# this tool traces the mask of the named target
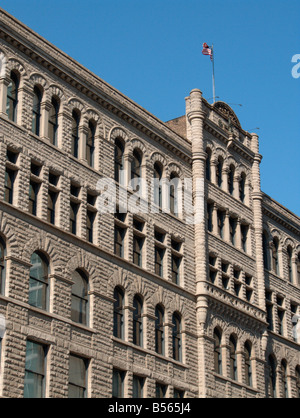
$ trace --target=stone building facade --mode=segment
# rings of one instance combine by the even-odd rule
[[[0,9],[0,285],[1,344],[0,397],[187,397],[300,397],[300,335],[297,331],[300,300],[300,219],[261,191],[259,142],[257,135],[244,131],[236,115],[226,103],[220,102],[210,105],[195,88],[186,99],[186,115],[164,123],[100,79],[4,11]],[[115,187],[118,205],[112,210],[103,210],[105,190],[98,187],[104,180]]]

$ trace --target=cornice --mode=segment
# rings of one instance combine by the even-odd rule
[[[263,194],[262,210],[264,215],[275,221],[279,224],[283,226],[297,235],[300,236],[300,222],[296,223],[299,218],[294,214],[283,207],[275,201],[265,194]],[[273,207],[272,204],[277,207],[278,208]]]
[[[103,108],[112,113],[141,132],[164,146],[169,150],[186,162],[191,164],[191,156],[190,143],[184,138],[180,136],[173,131],[165,124],[153,115],[118,91],[46,40],[2,9],[0,7],[0,38],[3,39],[14,48],[18,50],[40,66],[47,70],[95,102]]]

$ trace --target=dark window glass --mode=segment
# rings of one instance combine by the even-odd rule
[[[234,337],[232,336],[231,335],[229,343],[230,349],[230,375],[233,380],[237,380],[237,364],[236,345],[236,341]]]
[[[251,344],[248,342],[246,342],[245,347],[245,375],[246,383],[248,386],[252,386],[252,371],[251,352],[252,351]]]
[[[162,248],[156,246],[155,249],[155,273],[161,277],[163,277],[163,262],[164,254],[165,250]]]
[[[276,398],[276,381],[277,377],[276,376],[276,366],[274,358],[271,354],[269,357],[268,363],[269,371],[269,396],[272,398]]]
[[[211,181],[211,156],[212,154],[210,149],[208,148],[206,151],[207,155],[206,162],[206,179],[210,181]]]
[[[115,161],[115,175],[114,177],[116,182],[121,183],[121,171],[125,170],[124,169],[124,147],[122,141],[118,139],[116,139],[115,144],[115,157],[114,155]]]
[[[123,339],[124,337],[124,294],[122,290],[120,288],[116,287],[114,293],[114,300],[115,298],[114,307],[114,324],[113,335],[118,338]]]
[[[278,254],[279,242],[277,238],[274,238],[273,241],[272,250],[272,254],[273,272],[278,275],[279,275],[279,258]]]
[[[161,166],[159,163],[155,163],[154,166],[154,177],[155,181],[154,186],[154,203],[160,207],[161,209],[162,205],[162,185],[161,181],[162,177],[162,173],[163,171]]]
[[[24,387],[24,398],[43,398],[45,395],[45,381],[46,369],[45,365],[46,355],[46,348],[44,345],[34,342],[28,340],[26,346],[25,374]]]
[[[7,97],[6,112],[10,121],[16,122],[17,120],[17,110],[18,98],[19,80],[17,76],[14,72],[11,72],[9,86],[8,84],[7,91]]]
[[[57,192],[54,192],[50,190],[48,192],[47,215],[47,221],[52,224],[54,225],[55,223],[55,214],[56,205],[58,194]]]
[[[79,130],[80,116],[78,112],[74,110],[72,114],[72,137],[71,150],[71,154],[76,158],[78,158],[79,142]]]
[[[155,349],[158,354],[164,354],[164,312],[163,308],[159,305],[157,305],[155,311],[156,320],[155,321]]]
[[[40,90],[37,86],[35,87],[34,88],[33,104],[32,113],[32,132],[37,135],[41,134],[40,133],[40,129],[41,109],[42,94]]]
[[[176,173],[172,173],[170,177],[170,194],[169,198],[170,200],[170,213],[176,216],[178,216],[179,210],[179,198],[178,194],[179,192],[180,180]]]
[[[215,372],[221,375],[222,373],[222,361],[221,342],[221,335],[218,329],[215,329],[214,334],[214,364]]]
[[[31,261],[32,267],[30,268],[29,291],[29,304],[36,307],[46,310],[48,307],[48,284],[49,264],[46,258],[41,253],[36,252],[31,255]]]
[[[181,262],[182,258],[173,254],[172,255],[172,282],[178,285],[180,284],[180,270]]]
[[[89,211],[88,209],[87,214],[87,225],[86,223],[87,229],[87,234],[86,238],[89,242],[93,243],[94,237],[94,224],[96,213],[93,211]]]
[[[71,314],[72,321],[86,325],[88,324],[88,282],[87,278],[83,272],[76,270],[72,276],[72,281],[74,282],[72,286]]]
[[[29,190],[29,213],[36,216],[37,214],[37,203],[38,195],[40,184],[32,181],[30,181]]]
[[[239,196],[241,201],[244,202],[245,200],[245,189],[246,177],[245,173],[242,173],[241,178],[239,184]]]
[[[217,213],[218,225],[218,232],[220,237],[223,238],[224,238],[224,227],[225,213],[223,211],[219,211],[219,209]]]
[[[135,297],[133,301],[133,309],[134,307],[133,316],[133,343],[139,346],[142,346],[143,340],[143,336],[142,315],[142,306],[143,306],[141,298],[139,296],[135,296]]]
[[[75,235],[76,235],[77,231],[77,217],[79,208],[79,204],[72,202],[70,204],[70,232]]]
[[[134,235],[133,238],[133,263],[141,267],[142,265],[142,250],[144,242],[144,238]]]
[[[113,371],[113,383],[112,394],[112,398],[123,398],[124,396],[124,386],[125,372],[115,369]]]
[[[134,375],[133,378],[133,398],[143,398],[143,392],[144,382],[144,378]]]
[[[16,172],[8,168],[6,168],[5,175],[5,189],[4,198],[5,202],[12,204],[14,203],[14,185],[16,174]]]
[[[114,252],[117,256],[122,257],[124,257],[124,241],[126,229],[124,228],[118,227],[120,226],[115,225],[115,233],[114,248]]]
[[[234,182],[235,168],[232,164],[229,168],[228,177],[228,190],[231,195],[233,194],[234,188]]]
[[[222,185],[222,176],[223,164],[223,160],[220,156],[216,167],[216,174],[217,184],[220,188]]]
[[[131,164],[131,180],[135,180],[135,182],[137,182],[141,177],[141,176],[142,154],[137,150],[134,150],[133,152],[133,156]],[[140,187],[137,183],[134,183],[133,186],[133,190],[135,191],[139,191],[139,187]]]
[[[68,398],[85,398],[87,389],[87,376],[88,360],[72,355],[70,355],[69,362],[69,375],[68,394]]]
[[[168,386],[158,383],[156,383],[156,398],[164,398],[166,397],[167,387]]]
[[[172,317],[172,326],[173,324],[172,333],[172,337],[173,355],[173,359],[178,361],[182,361],[181,332],[181,320],[180,316],[176,313],[174,313]]]
[[[86,156],[88,164],[92,167],[94,167],[95,146],[95,133],[96,129],[95,124],[90,121],[89,124],[88,128],[88,132],[86,148]]]
[[[6,255],[6,247],[5,243],[0,236],[0,293],[3,294],[4,294],[5,282],[5,269],[6,263],[5,259]]]
[[[48,135],[50,140],[53,145],[57,146],[58,128],[59,127],[58,122],[59,106],[60,108],[59,101],[53,97],[51,101],[51,107],[49,112],[48,129]]]

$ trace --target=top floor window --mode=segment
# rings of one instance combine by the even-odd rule
[[[279,241],[277,237],[276,236],[273,240],[272,251],[272,264],[273,272],[278,275],[280,274],[279,269],[279,256],[278,252],[279,246]]]
[[[57,146],[58,128],[58,119],[59,109],[60,105],[58,100],[54,97],[52,97],[51,103],[51,107],[49,112],[48,129],[48,136],[50,140],[53,145]]]
[[[72,136],[71,151],[72,155],[76,158],[78,158],[79,142],[79,131],[80,115],[79,111],[75,110],[73,110],[72,115]]]
[[[163,170],[160,164],[156,162],[154,165],[154,177],[155,181],[154,188],[154,203],[160,207],[161,209],[162,205],[162,185],[161,183]]]
[[[142,175],[142,155],[140,151],[136,149],[133,152],[133,158],[131,164],[131,180],[133,181],[132,185],[134,191],[139,191],[140,189],[139,181]]]
[[[32,131],[35,135],[39,135],[40,133],[40,129],[41,109],[42,93],[39,87],[35,86],[34,89],[33,103],[32,112]]]
[[[207,155],[206,162],[206,179],[210,181],[211,181],[211,159],[212,153],[210,149],[208,147],[206,150]]]
[[[6,248],[4,240],[0,237],[0,294],[4,294],[5,278],[5,264]]]
[[[19,83],[19,79],[17,75],[13,70],[10,75],[10,80],[9,84],[7,88],[7,97],[6,112],[10,121],[16,122],[17,118],[17,113],[18,95]]]
[[[222,157],[219,157],[217,162],[216,171],[216,175],[217,185],[220,187],[222,187],[223,180],[222,179],[223,161]]]
[[[231,195],[233,195],[234,189],[234,181],[235,169],[234,165],[230,165],[228,175],[228,190]]]
[[[291,247],[289,246],[287,249],[287,256],[288,270],[288,274],[289,280],[292,284],[293,282],[293,270],[292,263],[293,251]]]
[[[89,166],[94,167],[95,146],[95,136],[96,128],[95,124],[91,121],[89,121],[88,130],[87,142],[86,147],[86,156]]]
[[[244,172],[243,174],[242,172],[241,177],[239,184],[239,196],[241,201],[244,202],[245,200],[245,190],[246,180],[246,176]]]
[[[124,146],[123,142],[119,139],[115,139],[114,167],[114,178],[116,182],[121,183],[122,183],[121,178],[121,173],[124,169]]]

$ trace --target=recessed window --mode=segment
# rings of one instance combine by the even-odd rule
[[[68,398],[86,398],[87,392],[87,378],[88,360],[74,355],[70,355],[69,362],[69,375],[68,394]]]
[[[76,322],[81,324],[88,325],[88,280],[85,274],[79,270],[75,270],[72,276],[73,285],[72,286],[71,311],[71,317],[72,321]]]
[[[51,107],[49,112],[48,129],[48,136],[49,138],[51,143],[55,146],[57,146],[58,138],[58,130],[59,126],[58,123],[58,119],[60,104],[58,99],[54,97],[52,97],[51,103]]]
[[[7,89],[7,95],[6,112],[8,116],[8,119],[14,122],[17,122],[17,114],[18,96],[19,82],[19,78],[13,70],[10,75],[9,83]]]
[[[48,261],[44,255],[38,252],[32,254],[30,261],[32,265],[30,269],[29,290],[29,305],[40,308],[45,310],[48,308],[49,290],[49,284],[48,280],[49,270],[49,265]]]
[[[32,111],[32,132],[36,135],[40,135],[40,129],[41,109],[42,93],[40,88],[36,86],[34,88],[33,104]]]
[[[123,339],[124,337],[124,293],[122,289],[118,287],[116,287],[114,291],[114,300],[115,298],[114,307],[114,324],[113,335],[118,338]]]
[[[46,360],[47,346],[28,340],[26,344],[25,374],[24,385],[24,398],[45,398],[45,390],[46,368]]]

